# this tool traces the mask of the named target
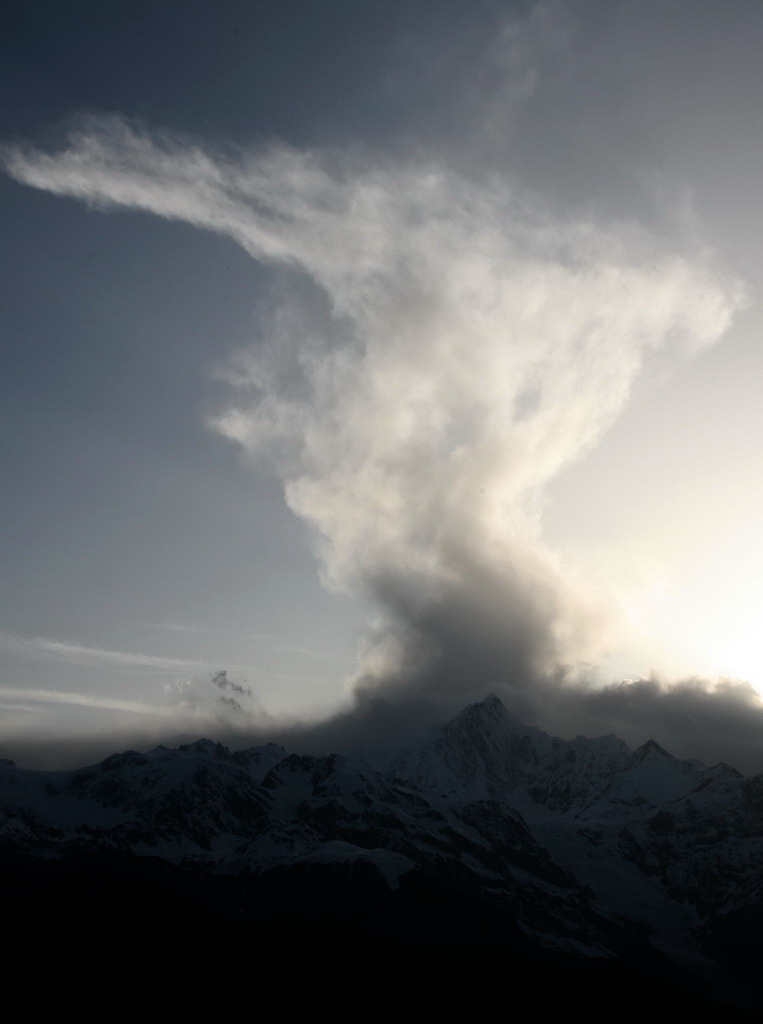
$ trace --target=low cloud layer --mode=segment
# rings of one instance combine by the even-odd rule
[[[158,698],[133,699],[109,696],[99,692],[12,686],[0,686],[0,706],[2,755],[15,760],[24,767],[63,768],[92,763],[118,749],[151,747],[161,743],[175,745],[208,736],[224,739],[230,745],[238,747],[261,741],[277,728],[250,688],[233,679],[225,669],[214,672],[200,672],[165,683]]]
[[[465,178],[427,159],[394,160],[357,152],[303,152],[283,146],[225,155],[112,119],[87,121],[57,153],[19,147],[4,151],[6,170],[26,184],[104,208],[138,209],[227,235],[257,260],[282,268],[287,285],[262,318],[260,337],[225,370],[232,398],[210,424],[255,462],[270,464],[281,479],[287,504],[311,529],[325,585],[362,596],[377,610],[352,684],[353,710],[312,732],[316,744],[443,715],[490,690],[505,694],[517,713],[560,731],[617,731],[632,740],[644,729],[668,744],[672,736],[696,739],[698,757],[709,751],[714,721],[730,736],[741,720],[757,730],[760,704],[747,687],[646,682],[602,689],[585,685],[586,670],[616,638],[617,621],[601,595],[587,590],[542,542],[543,489],[562,470],[594,447],[625,407],[636,379],[654,354],[693,355],[720,339],[742,300],[742,289],[704,257],[667,253],[636,227],[559,220],[504,177]],[[221,698],[240,702],[233,690]]]

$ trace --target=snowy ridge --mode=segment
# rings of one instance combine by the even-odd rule
[[[705,964],[705,936],[722,921],[763,910],[763,885],[758,867],[763,857],[763,778],[746,779],[727,765],[711,767],[674,758],[651,740],[633,752],[618,737],[559,739],[519,723],[492,694],[413,743],[381,753],[316,757],[291,753],[274,744],[235,752],[207,739],[173,749],[115,753],[98,764],[70,772],[33,772],[0,760],[0,852],[56,859],[73,853],[108,850],[161,858],[181,867],[222,875],[256,877],[303,867],[371,872],[393,891],[415,877],[435,878],[453,890],[489,899],[529,936],[547,946],[589,956],[615,957],[625,931],[651,934],[651,944],[682,963]]]

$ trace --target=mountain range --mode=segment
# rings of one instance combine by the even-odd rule
[[[242,1006],[250,996],[274,1019],[293,1019],[294,1007],[338,1006],[385,1020],[392,1006],[474,1012],[504,992],[522,1000],[541,992],[549,1008],[584,998],[590,1013],[605,1015],[613,999],[652,1008],[665,999],[742,1015],[763,1007],[763,985],[757,977],[763,916],[763,776],[747,778],[731,767],[676,759],[651,740],[634,751],[616,737],[559,739],[517,721],[492,694],[442,725],[377,749],[321,756],[294,753],[274,744],[234,751],[207,739],[177,747],[115,753],[96,765],[67,772],[31,771],[0,761],[0,854],[6,962],[24,969],[44,956],[58,991],[69,990],[73,970],[94,992],[109,991],[115,975],[135,998]]]

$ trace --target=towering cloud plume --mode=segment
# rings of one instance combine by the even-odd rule
[[[314,153],[279,147],[222,155],[112,119],[89,121],[55,154],[20,147],[5,152],[6,167],[20,182],[106,208],[137,208],[230,236],[257,260],[284,267],[290,286],[262,322],[262,336],[228,368],[233,398],[212,425],[256,460],[269,460],[281,478],[288,506],[312,528],[326,585],[363,594],[379,612],[353,684],[359,704],[383,694],[458,702],[504,685],[526,695],[543,680],[569,678],[598,653],[608,617],[543,544],[540,521],[544,488],[559,471],[593,447],[620,413],[647,358],[661,348],[693,353],[713,343],[724,333],[741,298],[740,288],[702,260],[667,254],[636,230],[555,219],[503,177],[466,180],[427,160],[393,161],[358,153]]]

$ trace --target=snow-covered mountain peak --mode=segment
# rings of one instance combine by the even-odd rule
[[[450,743],[467,742],[475,743],[486,751],[488,747],[503,748],[507,746],[543,744],[551,738],[534,726],[526,726],[511,715],[501,700],[495,694],[490,694],[481,701],[470,704],[440,729],[440,737]]]
[[[461,714],[465,714],[469,712],[477,712],[483,715],[488,715],[497,718],[505,718],[510,716],[504,704],[495,693],[490,692],[480,701],[474,702],[467,706]]]
[[[638,763],[651,756],[657,756],[675,760],[675,758],[654,740],[650,738],[633,752],[632,759],[634,763]]]
[[[456,727],[461,724],[472,728],[476,727],[485,730],[499,724],[504,727],[506,723],[513,723],[520,725],[511,715],[501,700],[493,693],[489,693],[486,697],[479,701],[471,703],[446,724],[446,727]]]

